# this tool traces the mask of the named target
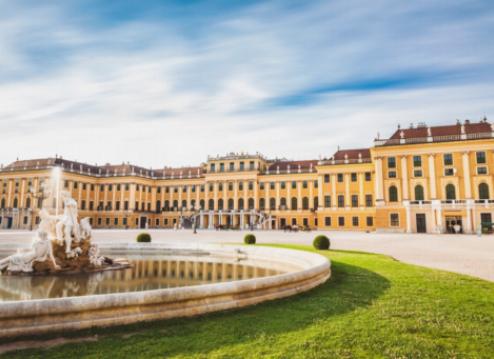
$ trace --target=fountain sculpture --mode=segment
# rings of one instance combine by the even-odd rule
[[[59,190],[60,176],[60,171],[54,171],[51,181],[51,185],[44,185],[43,194],[45,198],[40,214],[40,222],[30,249],[22,251],[0,260],[0,273],[5,274],[42,274],[91,272],[109,269],[119,269],[128,267],[128,262],[121,260],[115,261],[107,257],[101,256],[97,244],[91,242],[91,227],[89,218],[84,218],[79,221],[78,216],[77,202],[67,192]],[[55,214],[51,216],[49,203],[55,203]],[[61,199],[63,206],[63,214],[59,215],[58,210]]]

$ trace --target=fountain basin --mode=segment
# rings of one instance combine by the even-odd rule
[[[0,301],[0,337],[11,337],[25,335],[33,335],[51,332],[128,324],[137,322],[199,315],[222,310],[239,308],[289,296],[309,290],[326,281],[331,275],[329,259],[315,253],[268,247],[201,244],[200,246],[189,245],[129,244],[127,245],[100,245],[102,252],[106,255],[133,257],[158,261],[162,260],[191,263],[196,261],[218,263],[202,268],[210,268],[213,277],[222,277],[217,273],[218,269],[238,263],[246,267],[259,268],[263,270],[264,275],[259,277],[243,275],[240,280],[238,275],[223,275],[223,282],[180,286],[166,288],[102,294],[39,299]],[[202,273],[202,278],[207,278],[206,273]],[[183,272],[176,270],[177,276]],[[156,268],[149,271],[156,272]]]

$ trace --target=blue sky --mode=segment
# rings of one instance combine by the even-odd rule
[[[434,124],[454,123],[458,119],[494,118],[494,3],[490,1],[315,1],[230,1],[21,1],[0,0],[0,163],[59,154],[67,158],[93,163],[130,161],[140,165],[156,167],[197,164],[212,155],[235,151],[261,152],[267,156],[300,159],[330,156],[339,145],[346,148],[369,146],[378,131],[383,137],[391,134],[399,123],[403,126],[419,122]]]

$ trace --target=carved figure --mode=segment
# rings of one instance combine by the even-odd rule
[[[43,262],[48,259],[56,270],[61,268],[56,264],[52,249],[51,241],[48,237],[47,233],[42,231],[38,231],[30,250],[26,252],[19,252],[4,259],[0,260],[0,271],[23,272],[33,272],[33,262]]]

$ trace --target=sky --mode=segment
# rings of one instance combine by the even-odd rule
[[[494,118],[494,2],[470,0],[427,1],[365,0],[319,1],[213,1],[93,0],[49,1],[0,0],[0,163],[5,165],[15,160],[60,156],[69,159],[94,164],[129,162],[146,167],[197,165],[207,160],[207,156],[235,152],[261,153],[269,158],[308,159],[331,156],[338,148],[370,147],[377,135],[388,138],[398,127],[421,122],[429,125],[454,124],[456,120]]]

